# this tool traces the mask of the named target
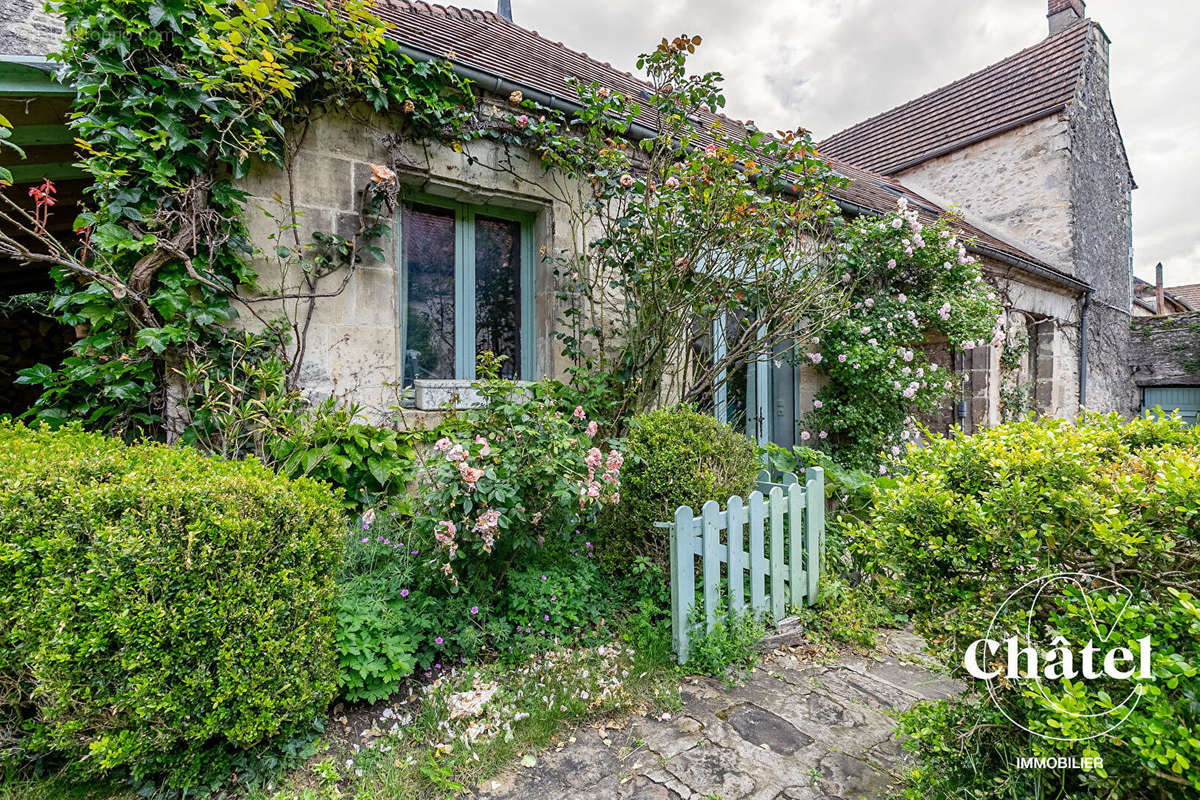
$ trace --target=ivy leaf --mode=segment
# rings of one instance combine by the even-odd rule
[[[50,366],[43,364],[34,365],[36,366],[18,370],[18,377],[14,383],[25,385],[45,385],[50,381],[53,375],[53,370]]]
[[[165,328],[145,328],[138,331],[136,335],[136,341],[139,348],[148,348],[156,354],[161,354],[170,343],[171,337]]]

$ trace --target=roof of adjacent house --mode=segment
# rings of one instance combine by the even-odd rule
[[[392,26],[386,36],[412,48],[476,69],[561,100],[574,101],[578,97],[568,82],[574,79],[589,83],[594,82],[636,98],[645,96],[651,85],[635,76],[513,23],[495,12],[440,5],[419,0],[379,0],[374,13]],[[841,201],[861,211],[887,212],[894,209],[900,196],[905,195],[929,220],[946,211],[905,187],[895,179],[823,154],[837,172],[850,180],[850,186],[832,193]],[[1015,260],[1057,282],[1078,289],[1087,285],[1016,247],[959,219],[958,226],[986,253]],[[718,114],[728,130],[744,129],[746,124]],[[646,127],[655,128],[655,120],[645,110],[638,121]],[[318,0],[300,0],[318,9]]]
[[[1095,22],[1083,20],[995,64],[927,94],[832,135],[819,144],[820,151],[885,174],[893,174],[1020,125],[1035,121],[1065,108],[1073,99],[1081,74],[1085,51]]]
[[[1171,287],[1167,287],[1163,290],[1169,293],[1189,306],[1193,309],[1200,310],[1200,283],[1196,283]]]

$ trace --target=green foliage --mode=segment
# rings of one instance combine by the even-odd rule
[[[830,572],[823,576],[817,604],[813,607],[801,609],[800,615],[810,638],[818,642],[847,644],[869,649],[875,646],[877,629],[894,625],[903,620],[892,613],[873,587],[868,583],[860,583],[852,586],[835,573]]]
[[[813,410],[805,418],[801,439],[829,448],[838,462],[851,467],[875,469],[888,452],[896,456],[915,431],[914,414],[936,410],[958,387],[956,375],[932,362],[924,349],[928,341],[944,337],[952,350],[968,350],[997,342],[1001,308],[993,291],[984,281],[979,267],[954,231],[953,220],[942,218],[924,225],[902,197],[897,210],[881,218],[862,216],[842,227],[844,279],[850,283],[852,306],[821,335],[803,344],[816,370],[832,379],[818,394]]]
[[[488,617],[487,611],[471,604],[466,595],[450,593],[433,557],[434,543],[409,537],[408,519],[392,513],[367,513],[350,536],[338,585],[337,612],[337,645],[343,695],[352,700],[378,701],[395,691],[401,681],[415,673],[475,655],[484,640],[479,622]]]
[[[51,422],[75,419],[116,430],[154,429],[161,421],[163,390],[189,356],[214,357],[220,329],[235,316],[231,301],[240,290],[255,289],[251,247],[243,220],[245,194],[236,184],[257,161],[283,167],[289,129],[321,110],[349,111],[357,102],[402,114],[410,134],[434,137],[453,136],[472,103],[469,88],[442,63],[414,61],[383,35],[385,26],[357,1],[339,5],[338,13],[316,12],[284,0],[189,0],[165,5],[155,0],[65,0],[54,7],[66,23],[66,39],[58,56],[65,68],[64,81],[78,91],[71,122],[92,186],[93,207],[74,223],[83,236],[79,256],[55,269],[56,293],[51,306],[64,323],[85,326],[88,332],[57,372],[27,372],[25,380],[45,387],[37,416]],[[370,253],[367,246],[349,248],[343,237],[320,233],[305,256],[316,273],[352,266]],[[367,226],[366,239],[387,229]]]
[[[628,463],[623,474],[622,504],[605,519],[601,556],[606,569],[616,574],[622,573],[637,556],[646,556],[665,569],[668,564],[668,538],[664,530],[655,528],[653,522],[670,522],[678,505],[690,505],[696,512],[706,500],[722,501],[731,495],[744,495],[753,489],[759,467],[755,446],[742,434],[689,406],[649,412],[632,418],[625,447]]]
[[[392,429],[358,423],[360,408],[328,398],[313,405],[301,392],[288,388],[288,367],[278,356],[271,337],[244,333],[225,337],[225,360],[193,360],[183,369],[191,421],[181,440],[227,459],[254,456],[288,477],[311,476],[343,489],[347,508],[363,508],[381,504],[405,506],[407,485],[416,474],[416,452],[412,442],[415,436]]]
[[[282,478],[254,461],[226,462],[201,456],[191,449],[148,445],[132,446],[70,426],[58,432],[0,422],[0,612],[8,622],[0,634],[0,713],[8,730],[21,732],[2,756],[8,767],[49,757],[74,777],[127,775],[136,780],[160,776],[168,786],[199,789],[250,766],[249,747],[261,756],[272,739],[300,736],[322,717],[336,687],[333,629],[334,578],[346,529],[337,497],[315,481]]]
[[[610,594],[605,580],[592,558],[590,549],[559,564],[551,564],[510,571],[506,578],[505,592],[501,606],[505,627],[516,632],[498,638],[498,643],[509,656],[523,656],[595,637],[597,623],[603,623],[610,608]]]
[[[480,133],[508,145],[525,146],[540,154],[544,166],[590,187],[582,194],[573,185],[558,198],[572,209],[572,252],[551,254],[565,311],[555,332],[567,357],[603,398],[594,407],[620,425],[631,415],[672,401],[700,402],[747,361],[766,356],[800,330],[820,329],[846,300],[828,249],[828,224],[838,211],[827,190],[841,181],[816,152],[809,134],[801,130],[775,135],[731,125],[716,113],[726,104],[720,73],[690,74],[686,64],[701,38],[686,36],[662,43],[637,61],[654,87],[639,98],[577,80],[571,88],[581,109],[570,116],[514,95],[526,110],[504,115],[504,122]],[[710,331],[716,322],[728,323],[726,352],[714,358]],[[630,142],[629,131],[647,116],[657,121],[654,134]]]
[[[717,677],[731,683],[752,670],[758,662],[761,653],[759,645],[766,634],[766,625],[749,610],[738,616],[731,616],[722,604],[716,609],[717,621],[711,630],[705,631],[702,614],[698,614],[692,621],[695,631],[686,668],[690,672],[706,674]]]
[[[620,501],[622,455],[612,447],[603,452],[596,422],[589,422],[583,409],[561,409],[547,384],[521,387],[511,381],[483,380],[477,385],[486,403],[480,408],[454,413],[438,430],[440,436],[423,468],[413,524],[419,535],[436,540],[445,573],[456,587],[461,584],[469,595],[478,596],[495,587],[513,563],[536,558],[544,547],[574,542],[581,530],[593,528],[600,507]]]
[[[912,737],[922,762],[911,797],[960,797],[966,786],[980,798],[1022,796],[1038,785],[1047,797],[1101,796],[1156,797],[1200,790],[1200,651],[1200,614],[1193,599],[1200,593],[1200,432],[1172,419],[1145,418],[1126,423],[1116,416],[1083,418],[1076,426],[1059,420],[1019,421],[968,437],[933,438],[924,449],[910,448],[896,485],[878,490],[870,517],[847,532],[863,570],[878,577],[882,589],[910,610],[919,630],[956,677],[965,678],[975,693],[942,709],[918,709],[905,716],[902,729]],[[1035,737],[1005,720],[989,699],[983,683],[968,676],[962,665],[966,645],[982,636],[1007,595],[1029,579],[1060,571],[1113,576],[1133,594],[1123,615],[1124,596],[1109,591],[1045,590],[1034,608],[1034,626],[1029,628],[1025,604],[1009,605],[999,618],[1001,629],[1030,630],[1080,646],[1094,637],[1092,620],[1114,620],[1112,641],[1127,645],[1146,635],[1152,636],[1152,679],[1121,683],[1109,680],[1043,682],[1043,692],[1074,714],[1103,715],[1137,685],[1144,695],[1126,720],[1104,737],[1081,743]],[[1008,716],[1033,730],[1073,739],[1107,729],[1113,718],[1048,713],[1043,697],[1015,682],[996,681],[991,692]],[[1011,763],[1015,755],[1100,755],[1105,769],[1092,772],[1053,769],[1031,776]]]

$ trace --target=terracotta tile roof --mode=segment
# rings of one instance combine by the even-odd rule
[[[1200,310],[1200,283],[1196,283],[1171,287],[1165,287],[1164,291],[1174,296],[1185,303],[1193,309]]]
[[[649,89],[649,84],[633,76],[506,20],[493,12],[458,8],[411,0],[379,0],[375,14],[393,26],[386,35],[404,44],[507,79],[513,82],[566,100],[576,97],[566,81],[571,78],[598,83],[636,98]],[[929,220],[945,211],[932,202],[910,191],[894,179],[847,163],[837,158],[827,158],[833,167],[852,182],[847,188],[833,192],[837,198],[855,207],[883,213],[894,209],[901,194],[906,194]],[[1064,283],[1080,283],[1016,247],[961,221],[959,226],[983,247],[1016,259],[1058,276]],[[745,129],[745,124],[721,115],[722,122],[731,133]],[[655,128],[655,120],[644,112],[639,121],[648,127]],[[299,0],[314,9],[321,8],[315,0]]]
[[[1084,55],[1094,22],[1085,19],[1025,50],[935,91],[834,134],[818,144],[822,152],[890,175],[939,155],[943,155],[1004,130],[1044,117],[1067,106],[1073,99],[1080,76]]]

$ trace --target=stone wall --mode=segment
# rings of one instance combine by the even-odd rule
[[[0,0],[0,54],[43,56],[57,49],[63,34],[63,26],[60,19],[44,11],[42,0]]]
[[[1135,319],[1132,324],[1129,352],[1129,367],[1136,389],[1154,386],[1200,386],[1200,311],[1185,314]]]
[[[1091,285],[1094,290],[1088,313],[1087,407],[1094,410],[1130,413],[1138,406],[1128,373],[1128,334],[1131,311],[1131,193],[1133,186],[1109,94],[1107,39],[1099,26],[1092,25],[1075,98],[1067,109],[919,165],[898,175],[905,184],[946,206],[958,209],[972,222]],[[1078,352],[1078,327],[1061,331],[1072,338]],[[1071,389],[1064,386],[1053,390],[1065,401]]]
[[[1131,249],[1132,245],[1131,197],[1132,183],[1108,89],[1108,43],[1102,30],[1093,24],[1090,35],[1092,40],[1084,59],[1082,83],[1071,106],[1070,120],[1072,200],[1075,211],[1071,238],[1076,274],[1094,288],[1089,315],[1089,330],[1087,407],[1094,410],[1133,413],[1139,405],[1127,371],[1132,295]]]
[[[1074,270],[1071,249],[1071,172],[1067,116],[1059,113],[1022,126],[918,165],[897,175],[905,185],[946,207],[958,210],[974,224],[1067,272]]]
[[[313,231],[336,231],[349,238],[357,223],[356,199],[370,179],[372,164],[389,164],[399,172],[401,182],[422,192],[470,204],[498,206],[535,213],[534,250],[570,251],[571,220],[566,205],[551,198],[545,187],[553,185],[536,159],[518,152],[507,154],[491,142],[474,142],[463,152],[425,142],[388,148],[384,138],[397,131],[390,119],[364,110],[349,116],[329,116],[313,120],[294,161],[291,186],[286,172],[270,165],[257,164],[241,187],[248,191],[247,220],[254,246],[268,254],[274,251],[274,237],[283,236],[285,244],[294,244],[293,232],[279,229],[278,221],[288,219],[287,206],[293,202],[299,215],[299,241],[307,243]],[[400,322],[397,221],[391,219],[392,235],[377,244],[385,253],[380,261],[360,266],[342,292],[316,301],[307,335],[307,350],[301,377],[302,387],[315,397],[336,395],[364,406],[369,417],[379,419],[396,405],[401,363],[399,349]],[[535,362],[537,375],[560,376],[566,365],[560,361],[558,342],[551,335],[558,313],[552,268],[535,253]],[[257,262],[263,293],[295,291],[300,275],[275,259],[265,258]],[[257,314],[267,318],[278,315],[280,305],[274,301],[256,305]],[[341,282],[341,272],[323,279],[322,291],[336,290]],[[288,301],[288,317],[303,318],[306,304]],[[242,313],[242,324],[253,329],[257,322]],[[420,413],[408,413],[408,418],[421,419]]]

